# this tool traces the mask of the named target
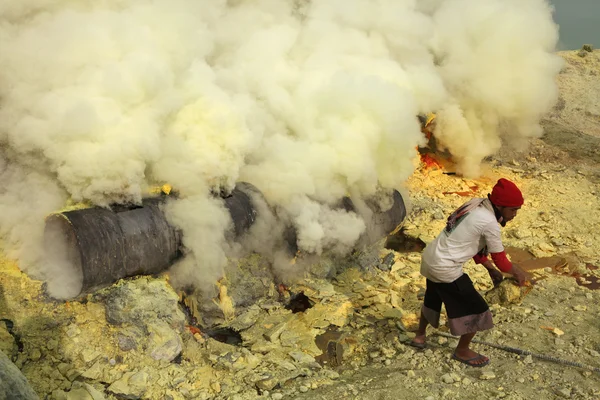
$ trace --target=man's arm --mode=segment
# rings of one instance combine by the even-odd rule
[[[497,253],[491,253],[491,256],[494,263],[502,272],[509,273],[515,277],[518,281],[520,286],[524,286],[529,279],[528,274],[517,266],[509,261],[504,251]]]
[[[483,233],[487,247],[491,255],[493,262],[499,270],[505,273],[509,273],[515,277],[521,286],[525,285],[528,280],[528,274],[512,263],[507,257],[501,240],[500,229],[497,223],[490,223],[484,228]]]
[[[502,274],[499,270],[495,268],[491,260],[489,260],[487,256],[480,254],[476,254],[473,258],[476,263],[483,265],[487,269],[494,286],[498,285],[504,278]]]

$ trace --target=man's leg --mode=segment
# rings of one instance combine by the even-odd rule
[[[459,341],[454,353],[456,357],[460,360],[471,360],[468,364],[474,365],[478,365],[485,364],[489,362],[489,358],[485,356],[479,354],[473,351],[469,347],[471,342],[476,333],[468,333],[470,334],[465,334],[460,337]]]
[[[486,365],[489,361],[488,357],[478,354],[470,349],[471,342],[477,331],[481,331],[493,328],[492,315],[486,302],[475,289],[468,275],[464,274],[450,285],[443,287],[447,290],[441,293],[449,318],[448,323],[452,334],[460,337],[459,342],[454,353],[454,358],[473,366]]]
[[[416,335],[412,342],[418,344],[425,344],[426,338],[426,329],[428,325],[429,324],[422,311],[421,312],[420,316],[419,327],[417,331],[416,330]]]
[[[435,283],[427,279],[426,284],[426,290],[424,298],[423,306],[421,310],[419,325],[415,338],[410,343],[416,347],[424,347],[426,340],[426,329],[429,324],[437,328],[439,324],[439,318],[442,304],[442,300],[437,292]]]

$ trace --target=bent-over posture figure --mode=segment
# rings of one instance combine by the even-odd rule
[[[522,286],[527,279],[527,274],[510,262],[506,256],[501,239],[500,228],[516,216],[523,203],[523,197],[521,192],[513,182],[502,178],[496,184],[488,198],[475,198],[460,207],[449,217],[445,229],[424,250],[422,255],[421,274],[427,278],[425,295],[421,313],[419,329],[410,345],[420,348],[425,348],[427,324],[438,328],[442,302],[445,306],[450,330],[453,335],[461,337],[452,358],[471,366],[479,367],[489,364],[489,359],[485,356],[477,353],[468,348],[476,332],[493,328],[492,315],[486,302],[476,290],[468,275],[463,272],[463,264],[472,258],[487,269],[495,284],[503,279],[501,271],[512,274]],[[487,254],[491,254],[493,262],[488,259]],[[493,263],[501,270],[495,269]]]

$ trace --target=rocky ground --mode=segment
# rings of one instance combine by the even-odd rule
[[[600,269],[600,199],[600,112],[587,101],[600,93],[585,89],[599,82],[592,78],[600,65],[600,51],[580,55],[576,52],[565,53],[566,71],[558,77],[565,106],[560,104],[544,122],[547,134],[521,153],[507,148],[486,162],[481,178],[470,180],[440,170],[419,168],[408,183],[412,208],[402,231],[371,249],[343,261],[339,274],[329,279],[309,278],[288,287],[263,280],[263,295],[241,309],[231,298],[224,283],[214,304],[223,314],[220,329],[203,330],[194,325],[195,306],[172,290],[166,276],[129,279],[75,302],[56,302],[44,296],[40,282],[30,280],[11,260],[1,259],[0,273],[0,349],[20,369],[40,398],[60,400],[139,399],[239,399],[398,399],[553,398],[600,399],[600,373],[511,353],[479,344],[476,349],[491,357],[491,365],[481,369],[470,368],[450,359],[455,339],[430,333],[428,349],[421,352],[406,345],[416,324],[425,281],[419,274],[420,249],[440,231],[448,214],[471,196],[485,196],[500,176],[514,180],[523,190],[527,201],[515,220],[503,230],[504,244],[511,247],[511,257],[532,271],[536,283],[530,291],[522,291],[509,282],[494,290],[485,270],[470,263],[466,269],[480,291],[489,297],[497,327],[476,337],[481,340],[600,368]],[[258,260],[245,260],[246,264],[260,265]]]

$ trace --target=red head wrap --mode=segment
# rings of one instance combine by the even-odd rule
[[[524,201],[523,196],[521,192],[517,186],[512,182],[506,179],[500,178],[494,187],[491,194],[490,199],[493,204],[497,206],[504,207],[519,207],[523,205]]]

